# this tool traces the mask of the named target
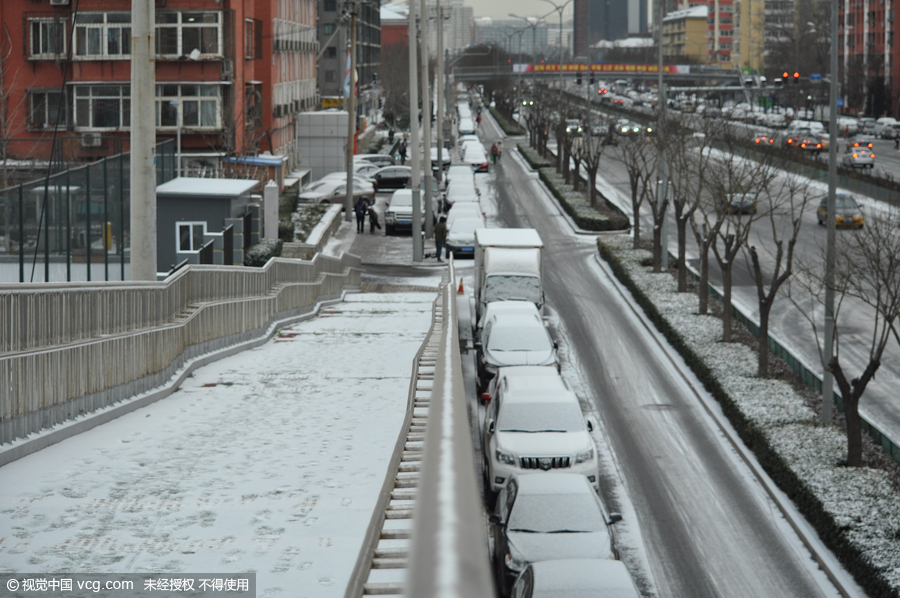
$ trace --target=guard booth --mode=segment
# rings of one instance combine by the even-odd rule
[[[244,249],[259,242],[259,221],[260,207],[251,203],[251,193],[259,184],[259,180],[241,179],[220,179],[179,177],[157,187],[157,260],[159,270],[165,272],[185,260],[189,263],[242,264]]]

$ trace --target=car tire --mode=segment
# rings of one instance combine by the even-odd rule
[[[385,234],[386,236],[390,236],[394,234],[394,228],[391,226],[386,225],[385,228]]]
[[[825,224],[823,219],[817,217],[818,222],[819,226],[824,226]]]
[[[491,482],[490,469],[486,455],[484,458],[483,471],[484,493],[485,506],[488,512],[492,512],[495,506],[497,497],[497,493],[493,491]]]

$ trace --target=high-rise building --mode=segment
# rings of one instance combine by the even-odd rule
[[[335,0],[317,0],[319,18],[318,23],[318,41],[324,52],[318,63],[318,84],[320,97],[327,98],[343,97],[345,92],[344,87],[350,38],[349,31],[349,17],[345,13],[350,10],[351,1],[339,2]],[[358,109],[360,114],[364,115],[376,110],[378,99],[377,75],[380,65],[381,37],[380,4],[373,0],[360,0],[355,3],[357,8],[357,45]]]
[[[314,0],[277,1],[273,0],[222,0],[216,4],[195,0],[167,0],[156,5],[156,105],[153,116],[159,138],[175,137],[180,128],[184,173],[196,168],[217,170],[222,157],[259,154],[266,151],[288,157],[290,167],[299,163],[292,115],[315,106],[316,9]],[[0,93],[5,109],[0,136],[22,140],[5,145],[8,157],[49,157],[53,135],[71,142],[60,144],[66,160],[88,160],[128,150],[131,113],[130,72],[131,11],[127,3],[115,5],[107,0],[58,0],[37,4],[29,0],[4,0],[0,5],[0,21],[8,26],[0,42],[4,73]]]
[[[546,54],[548,46],[548,25],[545,21],[533,28],[526,24],[524,20],[510,17],[476,17],[474,21],[474,44],[500,44],[503,49],[511,54],[517,54],[520,50],[524,55]]]
[[[592,46],[601,40],[612,41],[626,38],[632,35],[643,35],[647,33],[648,16],[647,11],[647,0],[574,0],[574,51],[576,57],[588,57]]]
[[[900,0],[841,0],[839,20],[839,46],[842,92],[845,102],[844,110],[875,117],[900,114],[900,44],[894,31],[896,12]],[[809,73],[803,72],[802,77],[807,78]],[[801,29],[810,29],[801,25]]]

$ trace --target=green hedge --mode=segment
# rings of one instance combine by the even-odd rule
[[[490,111],[492,115],[506,135],[516,136],[525,134],[525,130],[516,123],[509,120],[499,113],[496,108],[492,107],[491,106]]]
[[[720,384],[714,374],[702,359],[695,353],[633,280],[613,250],[598,239],[599,253],[622,284],[628,288],[648,317],[667,340],[679,353],[710,394],[718,401],[725,415],[744,443],[754,454],[766,472],[778,486],[794,503],[802,514],[815,529],[823,541],[871,598],[897,598],[898,594],[890,585],[881,573],[851,542],[811,489],[800,480],[771,445],[763,432],[747,419]]]
[[[547,160],[539,156],[531,147],[524,143],[519,143],[517,147],[520,153],[532,168],[536,169],[541,179],[576,225],[583,230],[598,232],[626,230],[631,226],[628,219],[620,214],[612,212],[605,214],[600,210],[590,206],[583,192],[575,191],[572,186],[565,183],[563,177],[557,173]],[[598,192],[598,197],[603,197]]]
[[[249,248],[244,254],[244,265],[254,267],[262,267],[273,257],[278,257],[282,255],[283,241],[280,239],[275,240],[271,239],[266,239],[260,243]]]

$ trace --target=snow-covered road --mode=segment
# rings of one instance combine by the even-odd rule
[[[412,360],[428,329],[434,293],[366,293],[346,295],[346,301],[322,309],[318,317],[291,326],[266,344],[198,369],[173,396],[0,468],[0,572],[257,572],[258,597],[343,597],[405,413]]]

